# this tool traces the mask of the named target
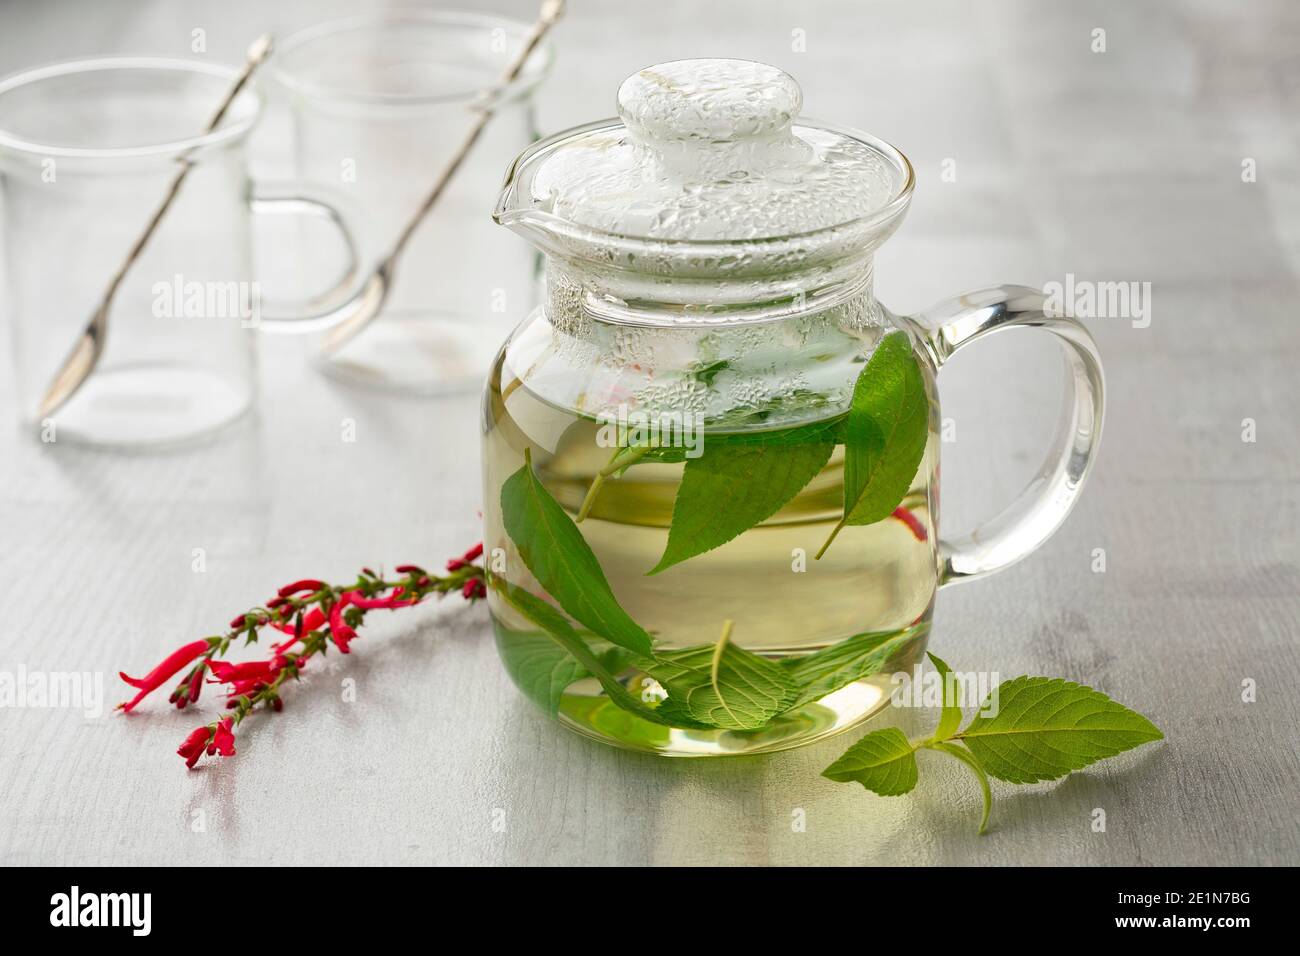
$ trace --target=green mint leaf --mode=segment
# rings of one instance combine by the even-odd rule
[[[887,518],[908,493],[922,458],[928,436],[929,404],[922,375],[907,334],[901,330],[888,333],[879,342],[855,383],[853,398],[844,428],[845,459],[844,476],[844,515],[816,557],[820,558],[844,525],[868,525]]]
[[[963,716],[957,697],[959,689],[954,681],[949,678],[951,671],[947,664],[933,653],[928,653],[928,657],[936,669],[943,683],[943,703],[939,723],[931,740],[946,741],[956,733],[960,726]]]
[[[929,622],[922,622],[901,631],[865,632],[808,655],[783,662],[791,677],[800,689],[792,710],[818,700],[850,684],[880,672],[893,656],[919,635],[929,631]]]
[[[659,705],[658,712],[671,722],[684,721],[701,723],[721,729],[754,730],[763,727],[774,717],[790,708],[799,693],[787,670],[777,663],[730,644],[728,628],[718,643],[659,654],[655,660],[643,662],[642,669],[663,686],[669,696]]]
[[[900,729],[892,727],[870,732],[851,747],[823,772],[823,776],[838,782],[858,781],[867,789],[883,796],[901,795],[911,791],[917,783],[918,773],[914,747]]]
[[[1056,779],[1097,761],[1164,737],[1149,719],[1119,704],[1094,689],[1065,680],[1040,677],[1020,677],[1003,683],[996,691],[997,716],[978,715],[955,739],[963,740],[989,775],[1016,784]],[[994,698],[992,694],[981,708],[986,709]]]
[[[949,754],[961,761],[971,770],[980,786],[983,802],[982,816],[977,831],[977,835],[983,835],[986,831],[992,807],[992,798],[988,775],[973,754],[966,748],[948,741],[932,740],[921,744],[926,748]]]
[[[498,648],[506,671],[530,700],[552,717],[557,715],[563,692],[574,682],[588,676],[587,671],[561,646],[548,634],[512,633],[508,640],[498,640]]]
[[[525,590],[494,576],[492,580],[494,590],[521,614],[540,628],[587,671],[598,680],[608,697],[619,707],[653,723],[674,727],[684,726],[702,729],[704,725],[697,722],[684,723],[669,719],[659,712],[660,708],[651,707],[629,692],[617,678],[602,662],[564,616],[547,602]]]
[[[774,515],[814,478],[829,459],[835,445],[835,423],[826,421],[779,431],[707,437],[702,457],[687,460],[674,504],[673,515],[664,554],[649,574],[655,574],[687,559],[719,547]]]
[[[596,558],[574,522],[539,481],[532,468],[529,448],[524,450],[525,464],[502,484],[501,504],[505,529],[528,567],[542,587],[567,613],[601,637],[642,655],[651,655],[652,638],[619,605]]]

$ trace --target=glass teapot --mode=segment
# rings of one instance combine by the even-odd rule
[[[1072,318],[1047,314],[1044,296],[1026,287],[974,291],[913,317],[893,315],[873,296],[873,253],[900,223],[915,183],[911,165],[897,149],[867,134],[799,119],[802,95],[793,78],[771,66],[741,60],[684,60],[648,68],[624,81],[618,92],[619,118],[576,128],[534,145],[515,160],[493,217],[526,237],[545,253],[544,302],[515,329],[492,367],[484,401],[484,517],[491,610],[499,653],[513,681],[541,708],[582,734],[625,748],[682,756],[758,753],[798,746],[853,726],[887,704],[893,673],[910,670],[925,650],[936,591],[943,585],[1000,570],[1035,550],[1061,524],[1082,486],[1101,431],[1104,386],[1099,358],[1089,333]],[[1002,514],[962,538],[938,537],[938,369],[955,350],[995,330],[1038,327],[1057,335],[1067,359],[1069,386],[1064,419],[1039,475]]]

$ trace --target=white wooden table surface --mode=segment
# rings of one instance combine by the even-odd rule
[[[817,775],[853,737],[767,758],[676,762],[607,750],[546,721],[515,691],[497,663],[483,611],[451,602],[370,624],[349,660],[333,656],[292,691],[283,714],[246,721],[235,757],[187,774],[173,750],[198,719],[152,702],[130,717],[30,708],[0,710],[0,862],[29,863],[1186,864],[1300,863],[1300,456],[1297,297],[1300,261],[1300,7],[1290,2],[917,2],[599,4],[578,0],[557,35],[558,64],[539,101],[544,131],[608,115],[619,79],[652,62],[697,55],[736,55],[777,63],[801,79],[809,114],[873,130],[910,154],[920,177],[913,213],[877,260],[881,300],[906,312],[970,287],[1079,278],[1151,282],[1152,323],[1143,329],[1120,317],[1091,321],[1106,361],[1110,412],[1097,471],[1070,521],[1039,553],[1004,574],[940,594],[933,647],[959,668],[1068,677],[1091,684],[1152,717],[1169,739],[1047,787],[996,786],[992,833],[973,836],[977,794],[956,763],[922,754],[922,783],[911,796],[885,799]],[[348,576],[363,564],[439,561],[478,539],[478,398],[402,399],[338,386],[309,371],[295,342],[265,340],[258,413],[212,444],[160,455],[117,455],[38,443],[16,426],[7,344],[0,356],[0,670],[102,671],[108,705],[126,696],[116,671],[138,671],[299,575]],[[944,527],[950,532],[994,511],[1034,472],[1055,416],[1059,371],[1052,347],[1027,334],[993,341],[945,369],[941,395],[957,439],[944,446]],[[254,32],[295,27],[356,5],[101,1],[7,3],[0,12],[0,72],[82,55],[134,52],[186,54],[191,28],[209,29],[209,57],[233,62]],[[341,442],[341,419],[357,420],[357,442]],[[340,699],[343,678],[356,678],[357,702]],[[1242,182],[1243,159],[1255,159],[1257,182]],[[1092,832],[1093,809],[1106,809],[1106,832]],[[1106,53],[1091,52],[1096,28],[1106,30]],[[530,0],[495,7],[529,17]],[[193,548],[205,549],[206,571],[192,571]],[[1257,441],[1242,442],[1245,418],[1256,422]],[[1242,702],[1245,680],[1257,682],[1257,701]]]

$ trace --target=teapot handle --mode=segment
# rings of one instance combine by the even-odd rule
[[[1045,310],[1046,296],[1037,290],[1020,286],[1001,286],[972,292],[938,304],[913,318],[923,329],[925,341],[938,368],[958,349],[993,332],[1013,328],[1042,328],[1054,334],[1062,347],[1067,369],[1067,386],[1063,414],[1048,455],[1038,473],[1005,510],[972,531],[954,539],[940,538],[941,584],[981,577],[1003,569],[1032,553],[1054,533],[1070,511],[1082,487],[1099,444],[1104,410],[1104,378],[1099,354],[1088,330],[1073,317],[1052,314]]]

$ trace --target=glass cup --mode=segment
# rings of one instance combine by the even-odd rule
[[[551,64],[551,49],[543,42],[516,81],[498,90],[498,80],[527,37],[528,25],[496,17],[449,12],[396,12],[325,23],[287,37],[269,66],[270,88],[287,102],[293,120],[295,180],[347,195],[366,213],[361,272],[369,275],[387,255],[474,123],[476,109],[491,103],[494,116],[434,207],[420,224],[396,264],[392,284],[378,314],[341,347],[316,353],[325,372],[355,382],[430,395],[478,388],[500,342],[510,330],[508,319],[534,302],[535,255],[496,229],[483,211],[483,197],[495,194],[504,164],[536,137],[531,95]]]
[[[238,71],[192,61],[130,58],[72,62],[29,71],[0,82],[0,195],[3,199],[7,302],[21,415],[49,443],[66,439],[107,446],[157,445],[191,439],[227,425],[249,409],[255,393],[255,330],[265,318],[253,261],[251,213],[326,215],[341,225],[341,215],[328,204],[281,186],[253,189],[246,171],[244,141],[260,117],[263,99],[250,88],[239,93],[216,130],[196,136],[227,95]],[[101,358],[77,391],[48,418],[38,417],[42,398],[99,305],[109,284],[167,194],[183,163],[191,167],[173,202],[113,296]]]

